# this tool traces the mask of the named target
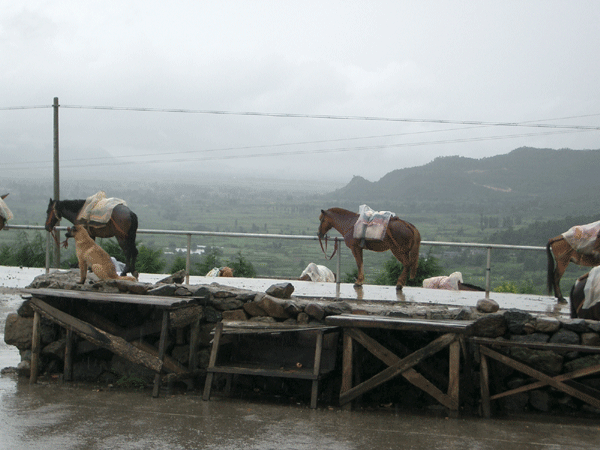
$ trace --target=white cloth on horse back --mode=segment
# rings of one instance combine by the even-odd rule
[[[4,201],[0,197],[0,217],[4,218],[6,222],[7,221],[13,219],[14,216]]]
[[[301,275],[301,278],[306,275],[308,275],[312,282],[335,282],[335,276],[331,270],[325,266],[316,264],[311,262],[304,270]]]
[[[77,220],[82,220],[90,224],[104,224],[108,223],[111,217],[114,207],[121,204],[126,206],[126,202],[124,200],[116,198],[106,198],[106,195],[104,191],[100,191],[92,196],[88,197],[77,218]]]
[[[215,267],[209,271],[205,276],[208,277],[218,277],[220,273],[221,268],[217,267]]]
[[[600,221],[599,221],[588,224],[575,226],[571,228],[566,232],[561,235],[573,249],[581,253],[588,254],[592,252],[600,231]]]
[[[458,284],[463,282],[462,276],[461,272],[455,272],[448,276],[440,276],[428,278],[423,281],[423,288],[439,289],[454,290],[459,290]]]
[[[396,216],[395,213],[388,211],[375,211],[365,204],[359,206],[359,216],[354,226],[354,239],[379,240],[383,240],[386,232],[389,221],[391,218]]]
[[[600,300],[600,266],[597,266],[590,270],[584,289],[584,301],[581,308],[586,310],[592,307],[597,304]]]

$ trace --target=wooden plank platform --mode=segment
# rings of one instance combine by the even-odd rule
[[[191,354],[196,352],[199,337],[197,332],[198,324],[192,327],[192,341],[190,345],[190,364],[187,370],[166,355],[166,341],[168,333],[170,312],[197,305],[199,301],[191,297],[174,297],[109,293],[56,289],[23,289],[22,293],[30,296],[29,301],[34,311],[30,383],[36,383],[38,375],[38,364],[40,348],[39,317],[42,315],[67,330],[67,341],[65,351],[65,362],[64,377],[65,381],[71,380],[73,354],[72,333],[77,334],[93,345],[105,348],[118,355],[155,372],[153,397],[158,397],[160,388],[162,372],[170,371],[180,378],[194,373],[196,357]],[[85,309],[86,302],[98,302],[143,305],[162,311],[162,318],[159,323],[151,322],[141,327],[137,327],[133,334],[113,324],[105,318]],[[61,299],[69,301],[71,306],[68,313],[47,303],[48,299]],[[144,335],[160,332],[158,349],[140,340]],[[79,318],[74,316],[72,311],[79,312]]]
[[[457,415],[459,406],[460,347],[464,337],[470,334],[473,321],[454,321],[405,318],[384,316],[338,315],[325,318],[326,324],[343,327],[343,353],[342,384],[340,394],[340,404],[348,409],[351,408],[351,402],[361,395],[400,375],[412,384],[426,392],[451,411],[452,415]],[[422,331],[435,332],[442,335],[402,359],[362,330],[367,328],[409,331]],[[444,393],[413,368],[416,364],[447,347],[449,348],[449,366],[448,391]],[[353,386],[353,342],[359,343],[373,355],[385,363],[388,367],[360,384]]]
[[[37,297],[47,297],[102,302],[136,304],[155,307],[161,309],[173,309],[190,306],[192,304],[198,304],[198,299],[191,297],[159,296],[149,295],[143,295],[120,293],[111,293],[76,290],[43,288],[39,289],[20,289],[21,293],[33,295]]]
[[[337,344],[328,350],[327,361],[323,362],[324,354],[324,340],[326,335],[338,331],[339,327],[316,325],[291,325],[279,323],[235,322],[219,322],[216,328],[209,363],[203,396],[203,400],[209,400],[215,373],[228,374],[227,387],[231,387],[231,375],[236,374],[312,380],[311,397],[311,408],[316,408],[318,395],[319,383],[321,377],[334,369]],[[238,341],[236,351],[225,361],[220,361],[219,357],[225,336],[242,336],[243,342]],[[294,345],[284,342],[291,334],[301,334],[305,339],[294,340]],[[252,338],[262,336],[262,340],[256,346],[252,346]],[[337,343],[337,336],[332,342]]]

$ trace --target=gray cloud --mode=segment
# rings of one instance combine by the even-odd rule
[[[0,169],[5,176],[19,177],[36,170],[36,176],[51,176],[52,109],[5,109],[13,106],[50,105],[57,95],[62,105],[152,108],[153,112],[60,108],[61,160],[65,176],[76,176],[92,163],[113,171],[118,163],[136,167],[135,174],[154,167],[166,172],[251,174],[266,177],[313,178],[329,177],[345,183],[355,174],[375,181],[393,169],[425,164],[437,156],[460,155],[478,158],[503,153],[522,146],[583,149],[600,148],[598,130],[572,130],[435,123],[435,119],[483,122],[541,122],[546,124],[598,126],[600,97],[596,51],[600,42],[600,4],[592,1],[568,2],[554,1],[452,2],[448,1],[386,2],[347,1],[343,2],[162,2],[150,1],[110,2],[31,1],[6,5],[0,18],[0,82],[3,87],[0,122],[2,160]],[[392,121],[157,112],[161,109],[208,111],[283,113],[310,116],[320,115],[418,119],[434,121]]]

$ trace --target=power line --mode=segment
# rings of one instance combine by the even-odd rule
[[[565,134],[583,132],[588,130],[561,130],[541,133],[524,133],[512,135],[502,135],[472,138],[449,139],[434,141],[422,141],[398,144],[387,144],[367,146],[327,148],[319,149],[255,153],[242,155],[236,154],[209,156],[205,157],[173,159],[168,160],[160,159],[140,161],[139,155],[99,158],[85,158],[63,161],[62,169],[89,167],[110,166],[129,164],[162,164],[169,163],[209,161],[254,158],[284,156],[291,156],[333,153],[342,153],[356,151],[372,151],[408,147],[414,147],[426,145],[437,145],[505,139],[546,135]],[[47,168],[51,166],[51,161],[37,162],[8,163],[4,164],[0,163],[0,167],[15,165],[25,165],[31,170]],[[97,160],[100,159],[112,159],[107,163],[69,164],[81,160]],[[227,150],[233,150],[246,149],[242,148],[218,149],[212,149],[197,151],[198,153],[219,152]],[[136,158],[131,161],[121,161],[125,158]],[[265,148],[265,146],[259,146],[251,148]],[[39,168],[31,166],[39,163]],[[177,153],[169,153],[164,156],[172,155]],[[114,163],[113,159],[121,160]]]
[[[400,118],[365,116],[333,115],[321,115],[307,114],[242,111],[206,110],[132,107],[100,106],[68,105],[61,105],[61,108],[100,110],[150,112],[177,113],[221,115],[256,116],[265,117],[319,119],[338,120],[380,121],[395,122],[448,124],[461,125],[494,126],[499,127],[528,127],[551,128],[558,128],[582,130],[600,130],[599,126],[545,124],[538,121],[516,122],[493,122],[462,120],[436,119]],[[593,114],[579,117],[588,117],[600,115],[600,114]],[[546,121],[558,119],[547,119]]]

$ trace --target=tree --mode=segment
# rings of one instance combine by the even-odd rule
[[[138,256],[136,262],[136,270],[141,273],[161,273],[165,266],[165,262],[162,258],[162,250],[158,249],[154,249],[147,247],[143,245],[138,246]]]
[[[429,257],[419,259],[419,264],[415,278],[411,280],[408,278],[406,285],[409,286],[422,286],[423,280],[432,277],[442,274],[442,268],[437,259],[432,256],[427,256]],[[384,270],[376,279],[374,284],[381,285],[396,285],[398,279],[403,269],[403,266],[396,258],[392,257],[384,264]]]
[[[213,268],[222,266],[220,259],[222,255],[222,250],[216,247],[207,247],[204,254],[201,262],[194,265],[199,275],[205,275]]]
[[[233,273],[235,277],[241,277],[252,278],[256,277],[256,272],[252,264],[242,256],[242,252],[240,250],[237,255],[236,259],[227,261],[227,266],[233,269]]]
[[[170,273],[175,273],[179,271],[179,270],[183,270],[186,269],[186,258],[182,256],[177,256],[173,262],[172,267],[171,265]]]

